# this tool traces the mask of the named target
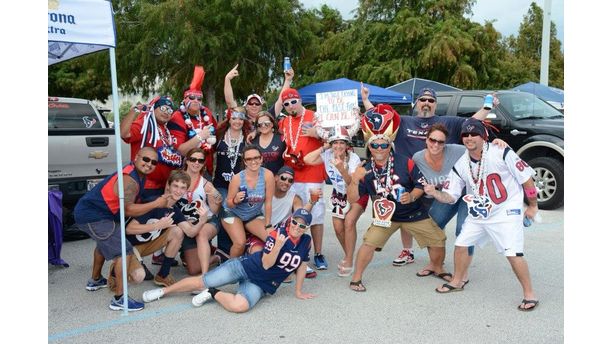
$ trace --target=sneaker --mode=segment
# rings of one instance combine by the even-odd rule
[[[208,289],[206,289],[200,293],[192,298],[192,303],[195,307],[199,307],[209,300],[212,299],[212,295],[209,293]]]
[[[146,265],[142,260],[141,262],[142,266],[145,272],[145,276],[144,280],[148,280],[147,281],[155,279],[154,278],[154,276],[150,271]]]
[[[172,276],[171,274],[168,274],[165,278],[160,276],[158,273],[154,278],[154,283],[157,285],[161,286],[168,287],[173,284],[177,282],[176,281]]]
[[[317,272],[315,271],[307,265],[305,278],[311,279],[316,277],[317,276]]]
[[[150,290],[144,292],[142,296],[143,302],[147,303],[150,302],[158,300],[162,297],[163,297],[164,293],[162,288],[159,288]]]
[[[100,278],[94,281],[91,277],[88,281],[86,285],[86,290],[91,291],[95,291],[101,288],[103,288],[108,287],[108,283],[107,279],[102,276],[100,276]]]
[[[323,254],[318,254],[314,256],[314,261],[316,269],[321,270],[327,270],[328,266],[327,262]]]
[[[130,297],[128,297],[128,311],[138,311],[143,309],[144,308],[144,304],[135,300],[134,300]],[[109,308],[112,310],[123,310],[124,305],[124,300],[125,294],[121,299],[117,300],[113,297],[110,304],[109,303]]]
[[[162,265],[164,260],[165,256],[164,254],[158,255],[153,254],[151,260],[153,265]],[[171,265],[173,267],[178,266],[178,261],[175,259],[174,259]]]
[[[398,257],[394,260],[392,264],[395,266],[401,266],[415,262],[414,261],[414,255],[411,250],[407,250],[403,249]]]

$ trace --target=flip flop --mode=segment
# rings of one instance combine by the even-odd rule
[[[444,291],[437,288],[434,290],[438,293],[439,293],[443,294],[452,292],[463,291],[463,287],[455,287],[449,284],[446,283],[442,285],[443,288],[447,288],[449,290]]]
[[[435,274],[434,272],[434,276],[439,278],[445,281],[446,282],[450,282],[452,279],[452,274],[447,272],[443,272],[445,273]],[[451,277],[448,280],[443,277]]]
[[[346,277],[351,275],[353,273],[354,269],[353,267],[348,268],[344,267],[343,267],[337,272],[338,276],[342,277]]]
[[[521,311],[527,312],[532,311],[538,306],[539,302],[538,300],[531,300],[523,299],[521,303],[517,308],[520,312]],[[528,308],[520,307],[522,306],[526,306],[529,305],[533,305],[532,307]]]
[[[351,281],[350,284],[350,289],[356,292],[365,292],[366,290],[366,289],[361,280],[355,282]],[[352,288],[355,287],[357,288]]]
[[[418,272],[415,274],[419,277],[425,277],[429,276],[436,273],[435,272],[435,271],[427,269],[421,270],[425,272],[426,273],[421,274],[420,272]]]

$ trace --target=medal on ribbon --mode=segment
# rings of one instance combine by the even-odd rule
[[[372,207],[374,215],[373,223],[374,225],[387,228],[391,226],[391,218],[396,208],[396,204],[392,201],[385,198],[380,198],[372,202],[373,203]]]

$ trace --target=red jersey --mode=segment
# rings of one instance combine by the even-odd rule
[[[204,116],[208,116],[210,122],[216,130],[217,128],[217,122],[214,117],[211,110],[204,106],[202,111],[201,111],[199,116],[188,115],[192,124],[192,128],[189,127],[185,122],[183,113],[179,110],[175,111],[172,116],[171,121],[177,124],[181,128],[175,132],[178,141],[185,142],[194,137],[189,132],[193,128],[201,129],[205,125],[202,120]],[[201,147],[205,151],[206,167],[208,174],[212,176],[213,174],[214,147],[205,147],[203,143]]]
[[[314,112],[305,108],[302,121],[300,117],[295,117],[288,116],[282,119],[279,123],[279,131],[283,136],[287,146],[286,152],[283,156],[286,165],[291,166],[295,172],[295,182],[303,182],[318,183],[325,181],[325,169],[323,163],[316,165],[304,165],[303,161],[303,157],[307,154],[323,146],[320,139],[305,136],[301,136],[302,128],[312,127],[314,124]]]

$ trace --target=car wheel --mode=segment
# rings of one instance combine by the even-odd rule
[[[564,170],[562,162],[552,158],[546,157],[541,157],[530,160],[528,163],[535,171],[534,181],[535,185],[538,190],[538,208],[545,210],[551,210],[556,209],[562,206],[564,201]]]

